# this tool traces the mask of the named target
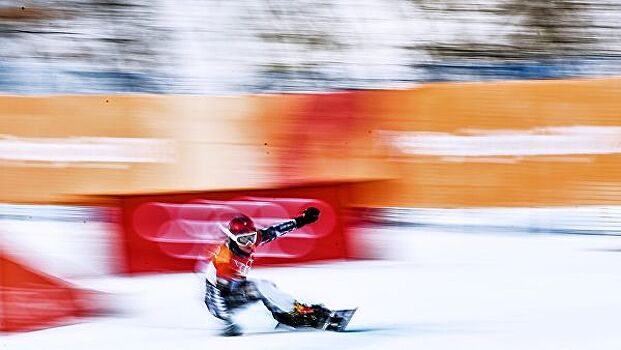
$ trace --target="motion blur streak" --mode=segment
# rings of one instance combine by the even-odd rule
[[[12,138],[0,140],[0,161],[31,161],[61,163],[86,163],[90,162],[95,163],[99,162],[116,163],[162,163],[174,161],[171,156],[173,145],[164,140],[132,138],[97,138],[79,137],[62,139],[46,138]]]
[[[471,157],[565,155],[587,155],[621,153],[621,127],[601,127],[574,126],[562,128],[540,128],[528,130],[488,130],[479,132],[466,130],[467,135],[455,135],[444,133],[423,132],[401,133],[379,132],[380,137],[384,137],[393,145],[408,154]]]
[[[227,225],[230,220],[241,213],[253,218],[259,228],[268,227],[276,222],[283,222],[298,214],[304,207],[313,206],[323,209],[321,222],[316,225],[306,227],[287,235],[257,252],[256,257],[301,258],[313,249],[313,241],[331,233],[334,229],[337,221],[334,210],[329,204],[315,199],[304,199],[247,197],[246,200],[223,201],[195,200],[188,204],[173,204],[150,202],[140,205],[133,213],[131,226],[136,233],[147,240],[157,242],[159,247],[165,254],[179,259],[208,260],[212,256],[206,256],[206,251],[213,253],[213,249],[227,239],[220,227]],[[186,246],[179,250],[180,245]]]
[[[251,348],[295,349],[618,349],[621,286],[618,274],[621,233],[621,0],[459,0],[183,0],[0,0],[0,332],[20,332],[0,339],[0,348],[21,349]],[[263,310],[251,307],[239,315],[247,335],[263,333],[266,338],[221,339],[215,336],[217,326],[202,304],[204,279],[196,283],[195,269],[223,239],[217,226],[239,211],[252,217],[260,227],[295,217],[311,205],[320,209],[319,220],[258,249],[255,276],[268,278],[308,303],[324,303],[332,308],[359,307],[347,333],[275,332]]]

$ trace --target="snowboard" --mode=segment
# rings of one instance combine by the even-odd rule
[[[343,332],[346,328],[358,308],[353,309],[327,310],[326,314],[317,323],[312,326],[306,325],[293,326],[282,323],[278,323],[275,328],[276,331],[328,331]]]
[[[349,309],[335,310],[331,311],[329,318],[326,319],[321,327],[321,329],[330,331],[341,332],[345,330],[350,321],[357,310],[357,308],[353,309]]]

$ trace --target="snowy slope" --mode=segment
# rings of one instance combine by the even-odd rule
[[[618,349],[621,339],[617,324],[621,314],[621,277],[617,269],[621,264],[621,237],[610,236],[479,234],[447,233],[408,228],[369,228],[362,233],[367,241],[382,248],[389,260],[344,262],[296,267],[260,269],[253,271],[254,277],[266,278],[307,302],[320,301],[331,307],[360,306],[346,333],[300,332],[272,333],[274,322],[260,305],[255,305],[240,315],[239,321],[247,330],[246,336],[234,338],[217,337],[218,325],[201,303],[202,284],[198,276],[191,274],[156,275],[133,278],[111,278],[79,281],[84,285],[114,293],[120,313],[68,326],[28,333],[0,337],[1,348],[14,350],[25,349],[200,349],[220,348],[287,349]]]

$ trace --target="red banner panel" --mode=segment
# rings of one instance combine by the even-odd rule
[[[46,328],[67,323],[79,316],[87,315],[96,312],[96,303],[94,303],[95,292],[78,289],[64,281],[50,276],[22,264],[0,252],[0,331],[5,332],[26,331]]]
[[[255,265],[275,265],[347,258],[344,220],[341,218],[342,198],[346,192],[345,184],[329,184],[279,189],[175,194],[124,197],[121,202],[124,251],[125,273],[134,273],[174,271],[191,271],[199,260],[208,259],[212,251],[226,239],[220,228],[239,212],[252,217],[258,227],[267,227],[299,215],[303,209],[312,206],[319,208],[322,212],[319,221],[313,224],[292,232],[257,249]]]

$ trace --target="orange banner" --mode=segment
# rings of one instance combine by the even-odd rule
[[[355,186],[355,204],[365,206],[464,207],[495,206],[534,206],[592,204],[619,204],[621,183],[621,79],[616,79],[588,80],[431,84],[413,90],[365,92],[360,100],[366,119],[377,120],[375,146],[396,172],[394,181],[380,184],[366,184]]]
[[[269,185],[273,179],[265,173],[273,166],[262,151],[265,136],[253,121],[252,101],[249,97],[212,98],[193,96],[55,96],[51,97],[0,97],[0,163],[2,167],[0,186],[0,202],[59,202],[92,201],[81,196],[132,193],[145,193],[233,188],[253,188]]]
[[[354,185],[353,206],[429,206],[434,207],[523,206],[618,203],[616,192],[621,182],[621,97],[621,79],[428,84],[408,90],[360,91],[338,93],[225,97],[173,96],[106,96],[0,97],[0,161],[1,167],[0,202],[60,202],[83,201],[84,195],[113,195],[266,188],[330,181],[348,182],[390,179],[382,183],[366,182]]]

